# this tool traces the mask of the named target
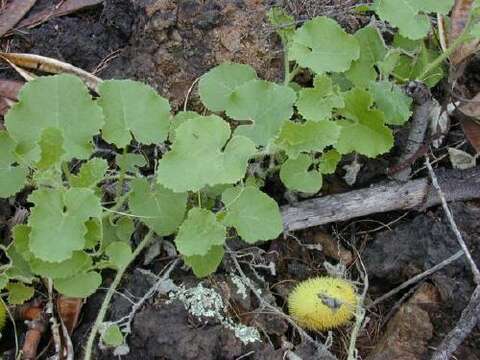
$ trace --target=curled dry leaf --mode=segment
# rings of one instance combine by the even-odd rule
[[[33,6],[36,2],[36,0],[15,0],[10,2],[4,10],[0,15],[0,37],[1,37],[16,25],[26,14]]]
[[[474,97],[467,102],[458,107],[461,113],[459,117],[460,117],[460,122],[465,135],[470,144],[473,146],[477,153],[480,153],[480,93]]]
[[[84,70],[67,63],[51,58],[38,55],[21,53],[10,53],[0,52],[0,58],[1,58],[10,63],[20,67],[36,70],[53,74],[66,73],[75,75],[82,79],[89,88],[96,91],[99,85],[102,81],[101,79]]]
[[[465,135],[469,143],[470,143],[477,153],[480,153],[480,124],[478,120],[470,118],[465,117],[461,119],[461,125]]]
[[[17,24],[16,28],[20,29],[25,28],[32,28],[41,24],[53,18],[62,16],[74,13],[74,12],[100,4],[104,2],[104,0],[68,0],[63,2],[58,6],[57,4],[53,4],[50,8],[45,9],[29,16],[24,19]],[[14,32],[12,31],[7,31],[6,36],[14,35]]]
[[[56,304],[58,313],[64,324],[69,334],[71,335],[78,324],[79,319],[81,310],[83,305],[83,299],[79,298],[74,298],[70,297],[60,296],[57,300]]]
[[[475,0],[456,0],[451,17],[451,26],[448,38],[449,44],[450,45],[462,34],[469,20],[470,14],[474,1]],[[457,65],[461,63],[476,52],[478,50],[480,42],[477,39],[460,46],[452,55],[450,58],[452,65]]]

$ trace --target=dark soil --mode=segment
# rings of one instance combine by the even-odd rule
[[[59,59],[94,73],[102,78],[129,78],[146,82],[154,87],[178,109],[183,106],[188,91],[197,78],[216,64],[228,61],[251,64],[261,77],[270,80],[280,80],[282,76],[282,50],[278,39],[265,20],[265,13],[272,4],[284,5],[299,21],[322,14],[334,17],[349,31],[354,31],[368,22],[368,18],[350,13],[347,9],[355,0],[289,0],[279,1],[240,0],[106,0],[104,5],[68,16],[53,19],[26,33],[19,33],[0,44],[14,51],[38,54]],[[440,208],[423,213],[412,213],[386,231],[364,234],[379,225],[361,221],[389,222],[403,214],[386,214],[297,233],[298,242],[292,238],[280,239],[261,246],[261,255],[257,252],[250,257],[255,264],[264,266],[258,273],[264,281],[248,273],[268,298],[284,309],[287,293],[298,280],[325,273],[323,261],[336,262],[322,252],[305,246],[314,244],[317,233],[332,233],[349,251],[354,247],[359,249],[370,279],[369,299],[374,299],[402,282],[440,262],[460,249]],[[128,342],[131,352],[122,359],[137,359],[206,360],[239,358],[265,360],[284,359],[287,342],[298,345],[293,350],[303,360],[317,359],[309,345],[301,343],[286,322],[275,316],[258,313],[258,301],[250,292],[246,300],[236,295],[228,275],[234,269],[227,256],[217,274],[204,283],[219,290],[231,304],[231,315],[241,322],[262,329],[263,343],[244,345],[229,331],[216,322],[202,323],[190,316],[181,303],[175,302],[168,304],[165,297],[152,298],[136,315]],[[427,321],[432,323],[434,331],[427,350],[418,359],[427,358],[429,352],[454,325],[470,297],[473,287],[470,271],[464,260],[459,260],[428,279],[442,295],[438,311],[427,313]],[[453,214],[476,260],[480,259],[480,208],[478,202],[452,204]],[[368,355],[383,331],[382,315],[388,313],[404,293],[400,293],[370,313],[369,334],[362,333],[358,342],[362,356]],[[79,356],[102,299],[103,291],[90,298],[84,308],[82,320],[73,337],[76,350]],[[126,276],[121,290],[140,298],[151,287],[152,279],[136,269]],[[389,159],[368,161],[360,174],[356,186],[367,186],[383,178]],[[0,232],[7,235],[12,217],[21,210],[22,199],[18,198],[16,202],[0,200]],[[480,360],[480,331],[479,326],[458,350],[458,358]],[[116,296],[108,315],[113,321],[129,313],[131,304],[122,297]],[[345,358],[345,345],[349,337],[349,329],[334,332],[334,343],[331,350],[341,358]],[[185,269],[177,268],[171,275],[176,284],[194,285],[199,282]],[[328,179],[328,192],[344,191],[349,188],[335,176]],[[167,264],[168,260],[156,259],[146,267],[156,273]],[[117,359],[110,350],[97,350],[97,359]],[[0,71],[0,78],[17,78],[16,74],[4,66]],[[188,103],[189,108],[201,109],[194,91]],[[51,4],[51,0],[41,0],[31,12],[38,11]],[[251,251],[232,241],[230,247],[236,250]],[[274,274],[266,268],[271,262],[276,266]],[[352,268],[353,278],[358,277]],[[168,255],[163,251],[160,258]]]

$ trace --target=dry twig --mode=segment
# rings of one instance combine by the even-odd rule
[[[474,261],[470,252],[466,244],[465,243],[451,212],[448,206],[446,198],[440,186],[436,175],[434,172],[429,160],[428,156],[425,157],[425,163],[429,172],[432,182],[433,187],[435,188],[441,201],[442,206],[451,227],[455,235],[457,240],[463,251],[470,265],[474,278],[475,283],[480,286],[480,272]]]
[[[480,286],[477,286],[472,295],[468,305],[463,311],[460,319],[456,325],[455,328],[450,331],[435,351],[430,360],[448,360],[458,347],[471,332],[479,320],[480,314]]]

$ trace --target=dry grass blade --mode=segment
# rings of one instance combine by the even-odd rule
[[[68,0],[63,2],[60,6],[53,6],[53,8],[46,9],[38,12],[24,19],[18,23],[16,27],[17,29],[28,28],[32,28],[41,24],[49,20],[49,19],[66,15],[91,7],[98,5],[104,2],[104,0]],[[8,31],[6,35],[8,36],[14,34],[14,31]]]
[[[0,57],[10,63],[20,67],[36,70],[53,74],[66,73],[73,74],[81,78],[90,89],[97,90],[98,86],[102,80],[99,78],[84,70],[67,63],[51,58],[32,54],[18,53],[10,53],[0,52]]]
[[[12,100],[17,100],[17,96],[20,89],[23,85],[25,83],[18,81],[10,80],[6,80],[0,79],[0,96],[8,98]]]
[[[474,0],[456,0],[451,17],[451,26],[449,36],[449,46],[461,35],[468,23]],[[478,49],[479,43],[478,39],[473,41],[469,42],[462,45],[454,52],[450,58],[452,65],[457,65],[463,62],[467,58],[474,54]]]
[[[17,24],[26,14],[33,6],[36,2],[36,0],[18,0],[10,2],[4,10],[0,15],[0,38],[5,34]]]

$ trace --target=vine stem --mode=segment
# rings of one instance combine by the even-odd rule
[[[468,31],[464,31],[452,44],[450,47],[449,47],[440,55],[432,62],[426,67],[422,73],[417,80],[424,81],[429,73],[436,68],[442,64],[442,62],[449,58],[453,53],[456,50],[465,42],[468,40],[469,36]]]
[[[91,331],[88,338],[85,350],[84,360],[92,360],[92,353],[95,339],[104,320],[108,307],[113,296],[116,291],[125,272],[129,266],[137,257],[142,251],[148,245],[152,239],[154,234],[153,230],[149,230],[142,241],[138,245],[133,253],[130,261],[119,269],[112,283],[109,288],[103,301]]]

